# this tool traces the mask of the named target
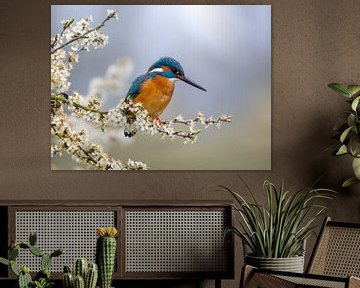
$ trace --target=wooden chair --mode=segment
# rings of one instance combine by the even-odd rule
[[[323,225],[305,274],[286,272],[282,272],[260,269],[247,265],[243,268],[240,287],[245,288],[251,288],[296,287],[314,287],[351,288],[360,287],[360,224],[351,223],[333,222],[330,218],[326,218]]]

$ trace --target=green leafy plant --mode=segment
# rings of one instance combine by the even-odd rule
[[[38,279],[40,280],[38,281],[35,280],[33,283],[33,287],[38,288],[50,288],[54,286],[54,282],[50,282],[44,278],[40,278],[42,279]]]
[[[49,270],[53,257],[57,257],[63,254],[63,249],[58,249],[49,254],[44,252],[38,247],[36,245],[37,239],[37,235],[34,233],[30,233],[29,239],[29,243],[22,242],[16,243],[17,242],[12,243],[9,249],[8,254],[8,259],[0,257],[0,263],[5,265],[10,266],[11,271],[18,277],[18,288],[51,288],[54,284],[50,279],[51,274]],[[16,262],[20,249],[24,249],[27,250],[34,255],[40,258],[40,263],[41,269],[35,276],[34,281],[31,276],[29,267],[25,265],[19,266]]]
[[[285,258],[297,256],[302,254],[304,242],[313,233],[316,226],[314,221],[327,210],[325,206],[317,204],[318,200],[323,199],[332,199],[331,195],[334,191],[327,189],[323,189],[305,188],[294,193],[290,193],[290,191],[285,191],[283,182],[278,190],[272,182],[266,180],[263,185],[267,195],[267,205],[263,206],[257,201],[248,185],[241,179],[245,187],[246,192],[251,197],[251,202],[246,201],[242,196],[231,189],[221,185],[219,187],[232,195],[237,202],[232,206],[240,214],[240,229],[234,226],[228,227],[225,231],[225,235],[232,232],[241,238],[244,244],[248,246],[252,252],[252,256],[258,257],[275,258]]]
[[[354,177],[352,177],[343,182],[342,187],[348,187],[354,184],[360,183],[360,113],[360,85],[346,85],[339,83],[332,83],[327,86],[339,94],[345,97],[347,102],[351,105],[349,111],[346,111],[347,117],[346,121],[334,127],[334,131],[337,133],[335,137],[339,140],[339,144],[333,154],[337,156],[346,155],[350,155],[352,158],[352,166],[354,174]]]

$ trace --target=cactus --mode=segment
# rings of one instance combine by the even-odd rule
[[[31,232],[29,236],[29,243],[31,246],[35,246],[37,241],[37,237],[36,233],[32,232]]]
[[[68,272],[66,273],[64,273],[63,276],[62,281],[63,279],[63,287],[66,288],[73,288],[74,286],[74,277],[72,273]]]
[[[44,253],[37,247],[35,246],[31,246],[30,245],[29,250],[33,255],[40,257],[42,257]]]
[[[20,271],[26,274],[29,274],[30,272],[30,270],[28,266],[24,265],[25,266],[22,266],[20,270],[22,270]]]
[[[85,285],[84,280],[82,276],[77,275],[77,276],[74,277],[73,286],[75,288],[85,288]]]
[[[15,261],[19,254],[19,247],[17,244],[16,246],[8,251],[8,254],[9,260],[13,260]]]
[[[19,288],[28,288],[31,283],[32,283],[32,279],[30,273],[28,272],[21,271],[19,275],[18,282],[18,284]]]
[[[97,281],[98,277],[98,267],[96,263],[89,263],[88,268],[86,273],[85,282],[85,288],[95,288],[96,286]]]
[[[63,273],[71,273],[71,268],[69,266],[65,265],[63,269]]]
[[[74,273],[71,273],[71,269],[67,266],[64,266],[63,280],[63,284],[64,288],[76,288],[80,287],[87,288],[95,288],[96,286],[98,275],[98,269],[96,263],[92,263],[86,264],[88,263],[87,259],[83,258],[77,258],[74,264]],[[79,285],[77,286],[74,285]]]
[[[97,233],[99,237],[97,240],[96,255],[96,259],[99,271],[99,282],[101,288],[110,288],[112,279],[112,276],[114,269],[116,254],[116,238],[117,232],[116,228],[112,227],[108,227],[106,228],[98,228]]]
[[[19,267],[17,266],[15,261],[13,260],[12,260],[9,262],[10,266],[10,267],[12,271],[15,275],[19,276],[20,272],[21,272]]]
[[[19,288],[40,287],[49,287],[53,282],[50,281],[50,273],[49,268],[53,257],[59,256],[63,253],[63,249],[59,249],[50,254],[49,253],[45,253],[35,246],[37,237],[35,233],[31,233],[29,237],[29,244],[23,242],[17,243],[15,241],[11,241],[11,244],[8,251],[8,259],[0,257],[0,263],[6,265],[10,266],[12,271],[18,278],[18,284]],[[20,249],[28,250],[29,252],[38,257],[41,257],[41,264],[40,262],[41,270],[35,275],[35,281],[32,280],[29,267],[25,266],[19,267],[16,262]]]
[[[41,258],[41,264],[40,262],[41,269],[49,269],[51,264],[52,258],[50,254],[46,253],[45,252]]]
[[[0,258],[0,263],[8,266],[10,263],[8,259],[1,257]]]
[[[85,279],[86,273],[88,267],[88,263],[86,258],[78,258],[75,262],[74,269],[74,273],[76,276],[80,276],[84,279]]]
[[[62,249],[59,249],[55,250],[55,251],[51,253],[51,257],[57,257],[64,253],[64,250]]]
[[[41,270],[35,275],[35,280],[39,281],[43,278],[44,279],[49,280],[51,274],[48,268],[45,268]]]
[[[30,245],[29,245],[25,243],[20,243],[19,246],[20,248],[25,249],[29,249]]]
[[[74,276],[71,272],[71,270],[69,266],[64,266],[62,278],[63,286],[65,288],[73,288],[74,286]]]

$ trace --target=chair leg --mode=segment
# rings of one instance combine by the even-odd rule
[[[244,265],[244,267],[242,269],[241,277],[240,281],[239,288],[244,288],[248,287],[249,283],[250,283],[251,277],[253,273],[254,267],[253,267],[249,265]]]

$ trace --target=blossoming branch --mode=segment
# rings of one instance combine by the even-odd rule
[[[218,128],[223,123],[231,122],[231,116],[224,115],[217,118],[207,117],[199,111],[195,118],[186,120],[180,115],[168,121],[155,121],[150,118],[148,112],[139,103],[133,104],[122,99],[117,106],[107,111],[101,110],[102,103],[96,96],[85,97],[74,91],[68,94],[71,84],[68,79],[74,64],[78,62],[80,52],[89,52],[92,48],[96,49],[104,47],[109,41],[109,37],[100,31],[110,19],[118,19],[117,11],[108,10],[106,18],[96,27],[91,28],[92,16],[87,16],[76,23],[74,19],[62,20],[62,31],[51,38],[51,131],[57,143],[51,147],[51,156],[62,155],[64,151],[69,154],[73,160],[88,168],[107,170],[143,170],[148,169],[147,165],[139,161],[128,160],[125,165],[119,160],[111,158],[100,145],[88,142],[89,134],[87,130],[74,131],[70,124],[68,117],[70,115],[88,122],[105,132],[108,127],[124,127],[130,112],[135,118],[134,124],[137,130],[149,135],[159,134],[163,138],[181,138],[185,144],[195,142],[201,130],[215,124]]]

